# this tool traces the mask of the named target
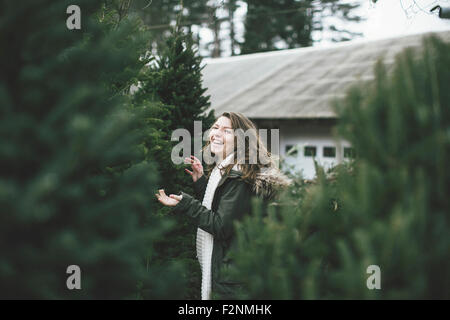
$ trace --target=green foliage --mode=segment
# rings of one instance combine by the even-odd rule
[[[288,48],[294,48],[300,46],[308,46],[312,45],[311,32],[313,28],[312,14],[307,15],[307,10],[312,10],[312,4],[308,2],[304,1],[299,2],[295,0],[283,1],[247,0],[247,15],[245,23],[245,39],[241,47],[241,53],[246,54],[256,52],[277,50],[277,41],[282,40],[286,41]]]
[[[313,45],[313,40],[312,35],[313,31],[325,31],[330,36],[332,41],[345,41],[361,34],[335,26],[336,20],[358,22],[362,18],[354,13],[355,9],[359,7],[360,3],[337,0],[326,0],[314,1],[292,0],[246,0],[247,6],[247,13],[245,23],[245,27],[244,40],[241,44],[241,54],[247,54],[256,52],[271,51],[280,49],[304,47]],[[280,42],[284,43],[283,47],[280,47]],[[333,20],[329,19],[331,16]]]
[[[192,183],[191,177],[184,172],[185,165],[175,165],[171,159],[172,148],[178,141],[171,142],[172,131],[181,128],[188,130],[194,138],[194,121],[201,121],[203,130],[210,127],[214,120],[213,112],[204,114],[209,105],[209,96],[203,96],[206,89],[202,87],[201,68],[201,59],[193,48],[191,34],[184,35],[180,30],[174,30],[163,49],[150,61],[148,69],[142,73],[139,79],[141,88],[135,93],[135,101],[161,101],[161,112],[158,118],[153,120],[152,127],[156,129],[153,135],[149,135],[145,143],[148,153],[146,155],[158,163],[158,170],[164,179],[158,188],[164,188],[167,194],[177,193],[181,190],[192,194],[193,190],[189,187]],[[185,296],[186,299],[199,299],[200,285],[199,266],[195,254],[195,228],[185,216],[173,216],[170,208],[159,208],[157,215],[163,217],[173,217],[176,221],[176,226],[169,235],[157,243],[157,253],[152,261],[159,263],[175,260],[182,262],[188,267],[187,273],[183,275],[188,283],[188,291]],[[158,141],[154,139],[154,135],[159,135]],[[191,149],[193,154],[198,150]]]
[[[170,130],[174,130],[178,128],[184,128],[193,134],[194,130],[194,121],[203,121],[203,127],[211,125],[214,120],[214,115],[212,111],[206,115],[204,114],[210,105],[209,100],[209,96],[203,96],[207,89],[202,87],[201,63],[202,59],[194,49],[191,34],[184,35],[181,30],[174,30],[172,35],[168,39],[165,46],[157,55],[156,62],[151,68],[149,72],[149,80],[144,88],[144,92],[157,98],[163,103],[167,105],[171,105],[175,107],[171,113],[171,123],[169,126]]]
[[[169,219],[161,219],[151,214],[157,207],[149,200],[157,183],[156,166],[146,159],[142,146],[147,132],[138,129],[142,122],[142,113],[130,110],[130,98],[124,94],[139,74],[140,64],[138,58],[143,47],[137,35],[138,24],[130,20],[116,26],[109,18],[98,23],[103,11],[95,1],[78,1],[82,14],[82,30],[69,31],[65,24],[65,12],[71,1],[40,1],[3,3],[0,30],[1,47],[8,50],[0,50],[0,134],[2,141],[0,148],[0,248],[2,255],[0,262],[1,297],[6,298],[47,298],[51,299],[106,298],[136,298],[137,283],[145,285],[149,297],[168,298],[179,297],[182,281],[176,276],[182,272],[178,265],[151,264],[146,269],[142,257],[154,254],[153,243],[167,233],[173,224]],[[66,267],[74,264],[81,267],[81,290],[67,290],[66,285]]]
[[[133,0],[129,7],[129,11],[136,13],[148,27],[154,47],[160,50],[166,46],[166,42],[172,33],[171,30],[174,22],[178,21],[181,9],[181,2],[183,5],[183,18],[182,25],[188,28],[189,32],[193,31],[192,25],[200,27],[208,21],[208,15],[211,10],[207,0],[166,0],[162,1],[142,0]],[[196,40],[198,45],[199,38],[199,34],[192,35]]]
[[[450,282],[449,189],[450,175],[446,167],[450,160],[449,111],[450,94],[447,88],[450,78],[450,45],[435,38],[427,38],[421,52],[407,51],[398,56],[392,72],[388,72],[381,62],[375,69],[376,78],[372,85],[353,88],[337,108],[340,116],[339,133],[355,146],[357,157],[353,164],[337,166],[330,176],[319,170],[318,177],[314,184],[306,186],[297,178],[297,183],[278,205],[255,209],[255,214],[238,226],[238,249],[235,256],[236,264],[235,275],[246,281],[247,297],[258,299],[448,299]],[[381,290],[369,290],[365,284],[368,278],[367,269],[371,264],[381,267]]]

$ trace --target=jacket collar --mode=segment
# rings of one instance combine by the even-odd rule
[[[284,188],[292,184],[292,180],[285,176],[278,168],[273,167],[269,167],[261,170],[258,174],[253,184],[252,189],[256,195],[259,195],[266,199],[273,199],[276,195],[279,190]],[[232,169],[228,175],[224,175],[219,182],[217,187],[221,186],[228,178],[236,178],[241,177],[243,172]]]
[[[222,176],[217,186],[217,188],[221,186],[228,178],[237,178],[241,176],[242,176],[242,172],[232,169],[231,169],[230,173],[227,175]]]

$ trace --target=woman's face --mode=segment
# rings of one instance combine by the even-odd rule
[[[217,155],[222,159],[229,155],[233,151],[234,147],[234,131],[232,128],[231,122],[229,118],[222,116],[217,119],[217,120],[212,127],[209,136],[211,148],[211,152]]]

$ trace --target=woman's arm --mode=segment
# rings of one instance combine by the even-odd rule
[[[232,235],[234,230],[233,221],[241,218],[244,214],[250,210],[250,202],[251,192],[249,186],[241,180],[231,179],[224,187],[223,193],[219,201],[218,207],[216,213],[208,209],[202,205],[200,201],[183,192],[181,201],[174,207],[174,211],[178,212],[182,212],[193,218],[198,227],[210,233],[215,237],[221,240],[229,239]]]
[[[195,198],[201,201],[203,199],[204,195],[207,185],[207,181],[208,181],[204,175],[202,175],[198,180],[193,183],[194,188]]]

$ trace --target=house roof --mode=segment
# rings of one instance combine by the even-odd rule
[[[204,59],[206,65],[203,71],[204,87],[208,88],[206,94],[211,95],[211,108],[215,110],[216,115],[226,111],[240,112],[253,119],[306,119],[337,118],[329,100],[343,97],[346,91],[352,84],[373,79],[373,67],[379,57],[384,57],[384,62],[388,65],[393,64],[395,55],[407,47],[416,47],[422,45],[422,38],[430,33],[422,33],[401,37],[377,40],[373,41],[359,40],[331,45],[327,47],[311,47],[276,51],[213,59]],[[450,31],[432,33],[450,43]]]

